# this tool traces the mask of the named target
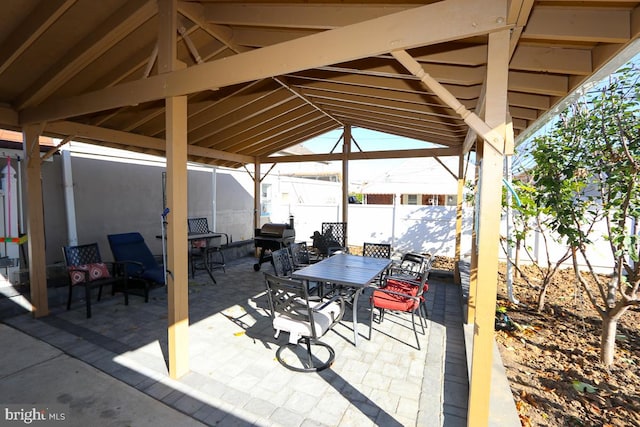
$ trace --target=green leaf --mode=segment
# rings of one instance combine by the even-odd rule
[[[573,380],[572,384],[575,390],[581,393],[587,392],[588,393],[594,393],[598,390],[593,386],[591,385],[577,380]]]

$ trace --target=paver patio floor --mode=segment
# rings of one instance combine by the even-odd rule
[[[212,284],[205,272],[201,272],[189,285],[190,322],[189,335],[190,372],[178,380],[169,379],[167,365],[167,295],[164,289],[155,290],[148,304],[136,296],[131,296],[129,305],[125,307],[121,294],[103,296],[103,300],[93,305],[93,318],[86,319],[83,301],[76,300],[69,312],[63,307],[53,308],[50,316],[36,320],[25,314],[6,319],[6,323],[58,348],[64,352],[95,367],[155,399],[208,425],[315,426],[443,426],[466,426],[468,384],[459,287],[446,278],[431,278],[427,300],[429,316],[426,334],[420,336],[422,350],[416,350],[409,316],[386,315],[383,324],[375,323],[372,338],[368,339],[369,315],[368,293],[363,294],[359,301],[358,328],[360,336],[358,347],[353,346],[353,325],[349,308],[343,322],[321,339],[335,349],[336,359],[332,367],[319,373],[296,373],[282,367],[275,358],[275,350],[289,338],[284,332],[276,341],[268,313],[262,272],[253,272],[254,258],[248,257],[228,262],[226,272],[215,271],[217,284]],[[272,268],[264,263],[263,272]]]

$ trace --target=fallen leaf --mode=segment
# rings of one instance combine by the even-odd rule
[[[586,392],[590,393],[594,393],[598,390],[597,389],[591,385],[577,380],[573,380],[572,384],[575,390],[582,393]]]

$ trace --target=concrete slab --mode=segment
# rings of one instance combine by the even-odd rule
[[[65,421],[54,425],[79,426],[112,426],[117,425],[154,426],[202,426],[203,424],[96,369],[74,358],[67,356],[59,350],[12,328],[0,323],[0,342],[5,343],[3,352],[0,356],[0,425],[7,425],[5,408],[15,411],[13,404],[18,404],[26,410],[49,406],[63,409]]]

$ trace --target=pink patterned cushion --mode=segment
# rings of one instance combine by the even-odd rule
[[[90,281],[111,277],[108,268],[105,263],[91,263],[93,264],[88,264],[68,267],[70,277],[72,286],[80,283],[85,282],[85,276]]]

